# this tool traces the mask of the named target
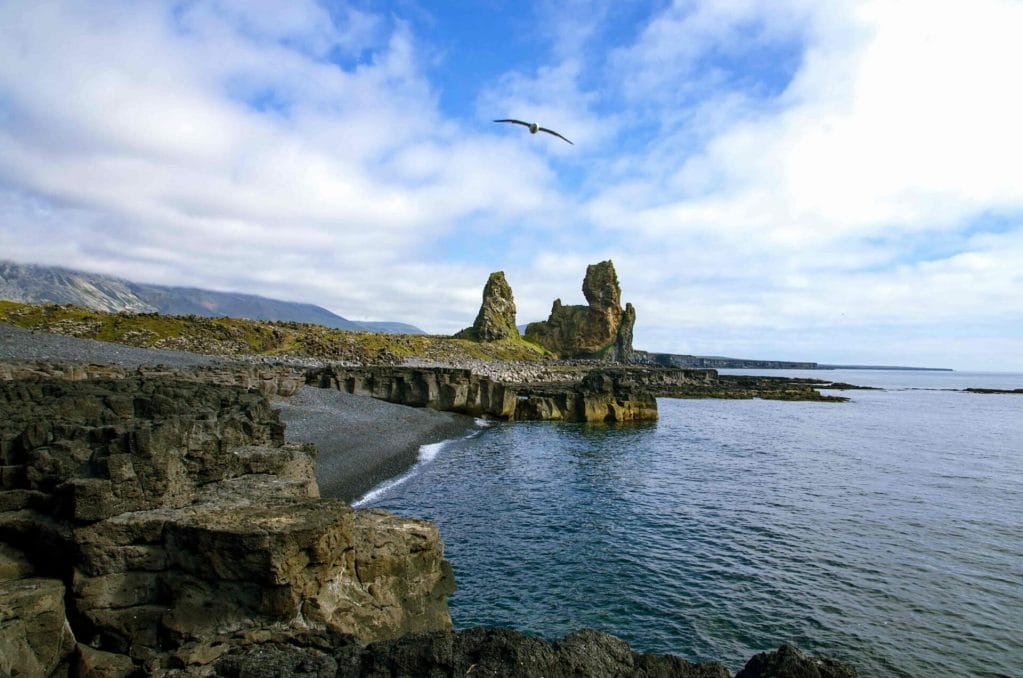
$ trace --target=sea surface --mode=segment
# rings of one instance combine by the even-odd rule
[[[424,460],[405,478],[368,496],[362,504],[432,519],[439,525],[459,588],[449,601],[456,628],[497,624],[552,638],[586,626],[620,635],[638,650],[677,654],[694,661],[721,660],[734,673],[754,654],[790,642],[809,652],[853,662],[864,676],[1023,676],[1023,395],[980,395],[948,390],[968,387],[1023,388],[1023,374],[838,370],[825,373],[788,371],[742,372],[825,378],[884,389],[846,392],[848,403],[660,399],[658,423],[620,426],[543,423],[493,423],[472,437],[424,450]]]

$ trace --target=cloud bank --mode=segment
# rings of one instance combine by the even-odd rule
[[[652,350],[775,358],[1023,370],[1023,133],[1023,91],[1015,85],[1023,55],[1023,5],[1006,0],[960,3],[681,1],[655,7],[584,3],[536,4],[526,15],[480,15],[481,25],[538,26],[528,39],[508,39],[497,76],[461,54],[485,54],[483,38],[442,12],[396,4],[377,9],[331,2],[97,2],[0,3],[0,253],[17,261],[59,264],[150,282],[236,290],[315,303],[353,319],[400,319],[440,333],[470,325],[488,272],[506,270],[524,321],[545,317],[555,296],[575,304],[586,263],[613,258],[627,298],[638,307],[636,344]],[[539,120],[571,137],[577,145],[555,144],[489,120],[507,116]]]

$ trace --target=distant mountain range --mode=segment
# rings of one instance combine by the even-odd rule
[[[360,322],[352,321],[312,304],[282,301],[248,294],[212,291],[195,288],[162,286],[136,283],[124,279],[62,268],[0,261],[0,299],[26,303],[72,304],[108,312],[159,313],[169,315],[191,315],[211,317],[229,317],[310,323],[337,329],[398,334],[426,334],[423,330],[409,324],[397,322]]]

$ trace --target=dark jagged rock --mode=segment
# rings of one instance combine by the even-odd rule
[[[863,386],[850,384],[845,382],[830,382],[823,380],[792,379],[797,382],[800,381],[810,384],[816,388],[823,388],[829,390],[884,390],[879,387]]]
[[[357,395],[364,395],[394,403],[477,416],[486,415],[502,419],[514,419],[516,399],[515,391],[494,380],[476,375],[468,369],[400,367],[348,367],[337,365],[331,367],[309,370],[306,383],[324,388],[333,388]]]
[[[483,291],[482,305],[472,327],[458,332],[455,337],[487,342],[518,337],[519,335],[516,325],[516,309],[512,291],[502,271],[490,274]]]
[[[577,384],[532,385],[520,387],[515,416],[516,420],[549,420],[601,422],[650,421],[658,419],[656,399],[637,377],[634,371],[626,369],[598,369],[587,372]]]
[[[675,678],[729,678],[728,669],[718,662],[693,663],[677,656],[634,652],[625,641],[596,630],[580,630],[553,642],[512,630],[496,628],[473,628],[464,630],[411,635],[393,640],[363,645],[349,637],[327,637],[315,634],[287,639],[275,638],[263,643],[239,647],[213,665],[213,675],[264,678],[283,675],[334,676],[341,678],[416,676],[514,676],[522,678],[573,676],[580,678],[670,677]],[[749,661],[736,678],[856,678],[856,669],[847,663],[807,656],[788,645],[777,651],[758,655]]]
[[[813,362],[777,361],[734,358],[715,356],[700,356],[651,352],[635,350],[631,359],[635,363],[645,365],[656,365],[675,368],[739,369],[774,369],[813,370],[820,369],[818,363]]]
[[[723,665],[716,663],[693,664],[679,657],[636,653],[622,640],[608,634],[592,630],[584,630],[569,634],[564,639],[552,642],[506,629],[475,628],[457,632],[426,634],[370,645],[361,652],[357,671],[338,673],[345,676],[462,675],[539,677],[543,676],[616,677],[637,676],[677,676],[681,678],[727,678],[728,673]]]
[[[775,400],[833,402],[846,402],[848,397],[822,394],[819,389],[831,388],[830,382],[815,380],[739,375],[720,375],[714,370],[682,370],[687,373],[705,372],[708,376],[706,379],[677,382],[668,381],[660,383],[650,383],[650,391],[658,396],[680,398],[751,399],[755,398]]]
[[[524,338],[540,345],[563,358],[592,358],[613,362],[629,360],[632,354],[632,334],[636,317],[635,310],[630,303],[624,310],[621,306],[621,292],[613,263],[609,260],[588,266],[582,289],[587,302],[586,306],[564,306],[559,299],[555,300],[548,320],[528,324]]]
[[[758,654],[749,660],[743,669],[738,672],[735,678],[857,678],[858,673],[854,667],[847,663],[825,658],[820,658],[807,655],[791,645],[783,645],[776,651]]]
[[[711,662],[695,664],[676,656],[635,653],[626,642],[605,633],[589,630],[575,632],[558,641],[548,641],[508,629],[474,628],[460,631],[409,635],[399,639],[363,646],[349,638],[321,638],[295,639],[288,643],[274,642],[245,647],[219,660],[214,666],[214,675],[266,677],[285,675],[334,676],[341,678],[408,676],[511,676],[526,678],[546,676],[570,676],[600,678],[655,676],[686,678],[727,678],[729,674],[722,664]]]

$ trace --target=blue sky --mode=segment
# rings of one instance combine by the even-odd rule
[[[1017,85],[1023,54],[1023,2],[1006,0],[881,2],[786,0],[603,2],[317,2],[310,0],[238,2],[0,2],[0,259],[74,267],[154,283],[234,290],[318,304],[349,318],[400,320],[446,334],[472,323],[488,272],[503,269],[514,290],[521,323],[546,317],[554,298],[579,304],[585,265],[610,258],[618,270],[624,298],[637,306],[636,346],[651,350],[761,358],[1023,371],[1023,89]],[[537,120],[576,143],[493,122],[501,116]]]

